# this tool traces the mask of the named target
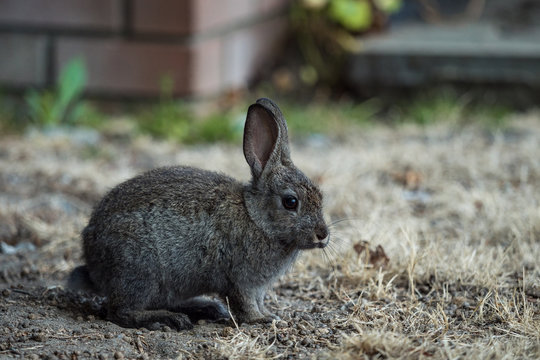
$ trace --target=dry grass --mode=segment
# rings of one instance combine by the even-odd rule
[[[478,129],[466,128],[452,134],[449,128],[403,129],[399,132],[384,130],[366,133],[360,140],[323,155],[317,154],[319,168],[311,167],[310,171],[322,177],[328,200],[327,213],[334,219],[351,219],[336,226],[333,280],[321,283],[322,290],[331,292],[344,303],[353,303],[347,322],[354,325],[355,331],[343,334],[343,343],[328,354],[329,358],[472,358],[540,358],[540,122],[536,115],[523,118],[506,131],[487,135]],[[363,239],[383,247],[390,260],[386,268],[371,268],[352,251],[353,244]],[[328,268],[313,254],[308,254],[295,270],[304,275],[307,268]],[[309,155],[302,154],[301,163],[309,163]]]
[[[504,131],[487,131],[473,126],[457,129],[449,125],[432,125],[428,127],[371,128],[331,147],[293,147],[293,160],[310,176],[318,180],[325,193],[327,217],[332,224],[332,247],[325,252],[315,251],[305,253],[293,270],[278,283],[270,306],[282,312],[286,320],[266,327],[229,327],[210,331],[206,356],[234,359],[309,357],[328,359],[429,359],[480,358],[497,359],[540,358],[540,113],[519,115]],[[82,163],[79,155],[58,161],[65,145],[46,143],[40,151],[10,147],[11,154],[26,153],[25,166],[0,160],[1,166],[21,174],[32,172],[89,180],[76,188],[92,200],[107,188],[145,168],[167,163],[190,164],[222,171],[245,180],[249,175],[238,147],[178,148],[170,144],[158,144],[142,139],[121,155],[113,145],[102,146],[100,154]],[[41,219],[42,226],[35,229],[51,252],[78,247],[77,233],[88,215],[88,209],[75,216],[60,219],[65,227],[60,231],[54,222]],[[320,328],[310,328],[310,320],[294,315],[299,305],[312,304],[311,315],[331,313]],[[23,203],[3,199],[0,212],[18,214],[27,220],[32,216]],[[51,265],[56,272],[67,272],[79,259],[68,257],[62,264]],[[179,357],[196,358],[203,354],[183,349]],[[377,245],[387,259],[375,252]],[[295,332],[287,332],[294,324]]]

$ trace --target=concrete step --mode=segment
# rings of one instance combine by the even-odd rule
[[[453,82],[471,84],[502,84],[526,86],[540,89],[540,23],[536,25],[516,28],[512,30],[502,28],[496,22],[485,20],[481,22],[456,25],[437,25],[422,23],[402,24],[394,27],[387,33],[370,37],[362,41],[362,48],[359,53],[351,56],[348,80],[352,87],[362,91],[377,86],[416,87],[420,86]]]

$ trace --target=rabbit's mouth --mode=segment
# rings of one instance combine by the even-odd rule
[[[315,248],[325,248],[329,243],[330,239],[330,235],[328,234],[326,237],[321,240],[316,236],[314,236],[314,241],[313,243]]]
[[[315,235],[313,237],[310,242],[298,246],[299,249],[304,250],[319,248],[321,249],[326,247],[329,243],[330,239],[330,235],[328,234],[325,238],[321,239]]]
[[[323,243],[317,243],[316,246],[317,248],[321,248],[321,249],[326,247],[328,245],[329,241],[327,241]]]

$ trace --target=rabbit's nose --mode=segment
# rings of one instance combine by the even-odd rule
[[[315,234],[318,240],[321,241],[328,237],[328,228],[325,226],[320,226],[315,229]]]

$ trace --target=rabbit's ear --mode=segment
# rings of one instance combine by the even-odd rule
[[[284,117],[281,111],[277,105],[271,100],[266,98],[261,98],[256,101],[256,104],[263,106],[269,113],[270,111],[272,117],[277,124],[279,128],[279,144],[281,156],[281,160],[284,165],[292,164],[290,157],[289,145],[288,140],[288,130],[286,122]]]
[[[261,99],[256,103],[250,106],[248,110],[244,131],[244,136],[243,149],[246,160],[251,168],[252,174],[255,180],[259,179],[265,169],[271,168],[280,161],[285,164],[290,163],[287,135],[287,130],[285,122],[278,107],[267,99]]]

